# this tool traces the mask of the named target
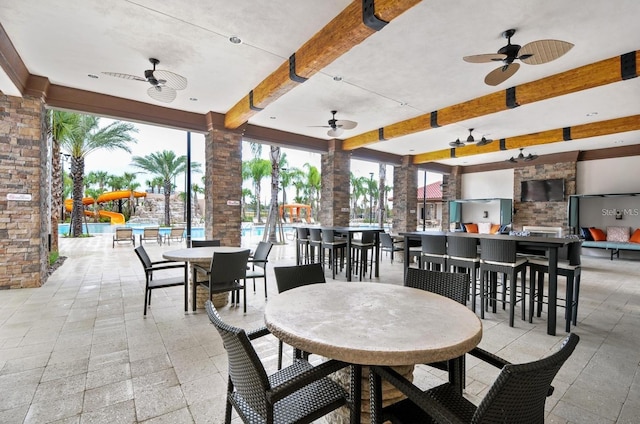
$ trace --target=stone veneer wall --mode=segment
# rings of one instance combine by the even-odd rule
[[[205,194],[205,238],[220,239],[223,246],[241,246],[241,219],[242,161],[242,135],[237,132],[212,129],[205,137],[205,151],[206,159],[205,186],[210,191]]]
[[[329,143],[329,152],[321,155],[321,171],[322,179],[321,196],[319,218],[321,224],[327,226],[349,226],[350,204],[350,153],[341,150],[339,140],[331,140]]]
[[[514,230],[521,230],[523,225],[537,226],[563,227],[565,235],[569,233],[567,218],[567,200],[569,196],[575,194],[576,186],[576,176],[577,166],[576,162],[565,162],[567,163],[546,164],[514,168],[514,209],[513,226]],[[532,180],[555,179],[563,178],[565,182],[565,202],[520,202],[521,196],[521,181]]]
[[[462,195],[462,179],[458,167],[454,167],[451,174],[443,174],[442,193],[442,216],[441,229],[444,231],[450,231],[450,219],[449,200],[461,199]]]
[[[393,194],[394,198],[393,207],[393,233],[408,231],[416,231],[417,227],[417,168],[412,165],[410,157],[404,157],[402,165],[394,167]]]
[[[47,151],[44,121],[44,104],[42,100],[31,97],[21,98],[0,94],[0,282],[0,289],[9,288],[38,287],[45,283],[48,264],[47,181]],[[21,201],[7,200],[7,194],[16,194],[31,195],[31,200]]]

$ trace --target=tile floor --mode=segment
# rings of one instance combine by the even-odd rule
[[[144,282],[141,266],[130,246],[111,247],[111,236],[98,236],[84,239],[61,239],[61,253],[69,258],[40,289],[0,290],[0,423],[223,423],[226,382],[226,355],[217,332],[210,326],[203,310],[185,314],[182,309],[182,287],[154,291],[152,306],[146,319],[142,317]],[[554,381],[555,393],[547,402],[547,423],[640,423],[640,267],[637,261],[584,257],[579,322],[575,329],[582,341]],[[547,336],[544,316],[531,324],[517,320],[514,329],[506,325],[507,313],[500,311],[483,320],[484,334],[481,346],[514,362],[535,360],[556,349],[564,336],[559,324],[557,336]],[[255,295],[249,290],[247,315],[242,313],[242,308],[225,307],[220,312],[228,322],[247,328],[262,326],[262,313],[265,302],[260,280]],[[466,395],[474,401],[481,398],[497,372],[484,364],[468,359]],[[269,372],[276,370],[277,340],[270,336],[257,342],[256,346]],[[385,283],[402,284],[402,263],[383,258],[381,274]],[[286,246],[275,246],[270,256],[270,264],[290,265],[294,263],[293,243]],[[446,376],[418,365],[414,381],[423,387],[437,383]],[[160,259],[162,251],[178,247],[148,244],[151,259]],[[277,296],[272,271],[268,296]]]

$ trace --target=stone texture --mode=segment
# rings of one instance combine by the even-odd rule
[[[394,192],[393,215],[393,232],[415,231],[417,224],[417,216],[416,212],[417,208],[417,168],[412,165],[410,157],[404,157],[402,165],[394,167],[394,178],[393,182]]]
[[[322,186],[321,189],[321,207],[319,213],[320,224],[327,226],[348,226],[350,215],[350,153],[341,150],[341,144],[339,140],[331,140],[329,143],[329,150],[327,154],[322,154],[321,163]]]

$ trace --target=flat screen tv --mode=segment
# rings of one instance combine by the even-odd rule
[[[543,202],[564,201],[565,190],[564,183],[564,179],[551,179],[547,180],[537,180],[521,181],[521,202]]]

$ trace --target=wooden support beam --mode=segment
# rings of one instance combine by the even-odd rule
[[[625,117],[602,121],[570,127],[571,140],[588,138],[617,133],[640,130],[640,115],[634,115]],[[473,145],[452,149],[441,150],[415,155],[413,163],[417,164],[452,158],[452,150],[456,157],[472,156],[478,154],[495,152],[500,151],[500,143],[496,141],[488,145],[480,147]],[[565,129],[561,128],[541,132],[517,136],[504,139],[506,150],[508,150],[558,142],[571,142],[564,139]]]
[[[281,65],[227,112],[225,119],[225,127],[234,129],[246,122],[261,109],[265,107],[328,65],[373,34],[377,31],[363,22],[363,0],[355,0],[350,4],[337,16],[296,51],[292,57]],[[421,1],[422,0],[374,0],[374,16],[380,21],[388,23]],[[295,64],[294,69],[290,71],[290,64],[293,59]]]
[[[504,90],[441,109],[384,127],[383,130],[386,140],[428,130],[435,127],[431,119],[432,114],[437,113],[437,126],[447,125],[506,110],[512,107],[524,105],[605,85],[623,80],[621,69],[622,56],[618,56],[607,59]],[[344,140],[343,146],[344,150],[353,150],[379,141],[378,130],[374,130]],[[636,69],[640,69],[640,51],[630,53],[635,53]],[[509,94],[514,96],[511,107],[506,99]]]

